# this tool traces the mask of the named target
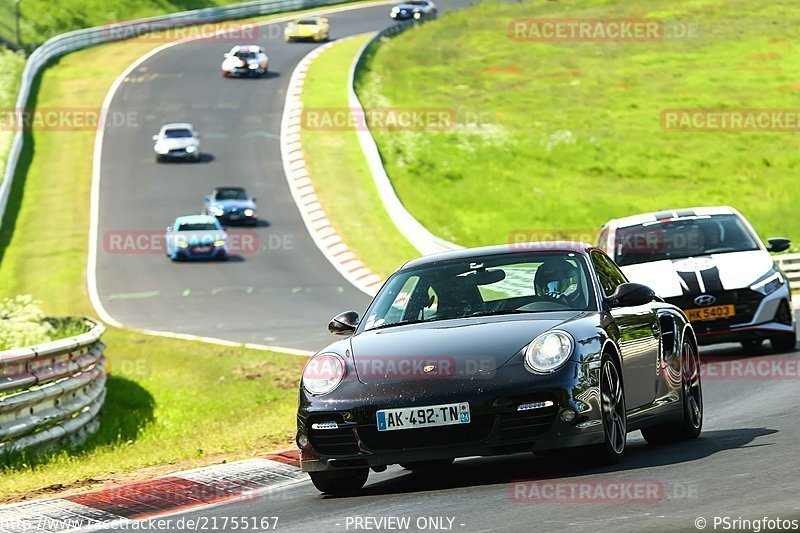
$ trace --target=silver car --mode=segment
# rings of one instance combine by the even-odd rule
[[[184,160],[199,161],[201,153],[200,150],[199,136],[190,123],[172,123],[162,126],[158,134],[151,137],[155,141],[154,150],[157,162],[168,160]]]

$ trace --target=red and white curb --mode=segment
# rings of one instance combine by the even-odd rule
[[[299,468],[299,450],[270,453],[262,457],[185,471],[149,480],[56,499],[31,501],[0,507],[0,531],[12,533],[23,532],[58,532],[105,528],[123,522],[162,517],[193,509],[212,506],[231,501],[257,497],[309,479]]]
[[[365,266],[346,245],[331,223],[318,199],[304,156],[301,136],[303,107],[302,93],[309,66],[317,57],[336,43],[353,38],[348,37],[316,48],[300,61],[292,74],[288,87],[282,120],[280,142],[284,171],[293,197],[308,231],[317,246],[328,260],[341,275],[356,287],[369,295],[374,296],[383,283],[383,279]]]

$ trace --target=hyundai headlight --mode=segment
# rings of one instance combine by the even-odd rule
[[[574,343],[572,338],[568,333],[561,331],[550,331],[540,335],[535,339],[526,347],[524,356],[525,362],[529,369],[538,373],[546,373],[553,372],[564,364],[569,358],[572,352]]]
[[[303,371],[302,382],[303,386],[310,394],[319,396],[329,393],[336,389],[343,379],[345,374],[345,362],[341,357],[335,354],[327,353],[323,353],[315,356],[310,360]]]
[[[749,288],[766,296],[776,291],[783,286],[786,281],[782,274],[778,271],[774,271],[773,273],[751,285]]]

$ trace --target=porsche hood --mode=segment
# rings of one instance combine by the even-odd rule
[[[499,315],[483,319],[471,318],[437,321],[365,331],[351,338],[351,347],[357,375],[362,383],[381,383],[423,379],[427,377],[469,379],[492,373],[511,359],[540,334],[585,314],[581,312],[564,312],[539,313],[528,315]]]
[[[661,297],[666,298],[744,288],[749,286],[773,268],[774,263],[769,253],[761,250],[755,250],[676,259],[670,259],[638,264],[634,264],[621,267],[623,271],[630,281],[648,285]]]

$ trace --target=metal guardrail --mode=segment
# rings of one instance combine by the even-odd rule
[[[435,235],[429,231],[405,208],[397,195],[385,170],[378,147],[368,127],[357,128],[358,138],[372,174],[384,207],[397,228],[412,245],[423,255],[459,249],[463,247]],[[352,112],[363,114],[364,108],[355,91],[355,76],[363,66],[366,57],[371,48],[378,45],[381,40],[402,32],[421,23],[411,20],[394,24],[377,33],[365,43],[351,69],[349,83],[349,106]]]
[[[30,55],[23,71],[16,107],[19,111],[23,110],[28,102],[33,81],[42,68],[55,58],[68,53],[99,44],[108,43],[154,31],[265,15],[344,3],[350,0],[258,0],[240,4],[195,10],[73,31],[59,35],[48,40],[40,46]],[[14,136],[0,187],[0,226],[4,215],[17,166],[23,147],[23,122],[18,120],[18,128]]]
[[[78,440],[95,429],[99,423],[98,416],[104,402],[106,381],[104,345],[100,339],[106,328],[102,324],[90,318],[76,318],[84,321],[88,331],[78,335],[29,347],[14,349],[0,352],[0,454],[16,452]]]
[[[780,269],[783,271],[787,278],[793,291],[800,291],[800,253],[793,254],[787,254],[775,256],[774,259]]]

